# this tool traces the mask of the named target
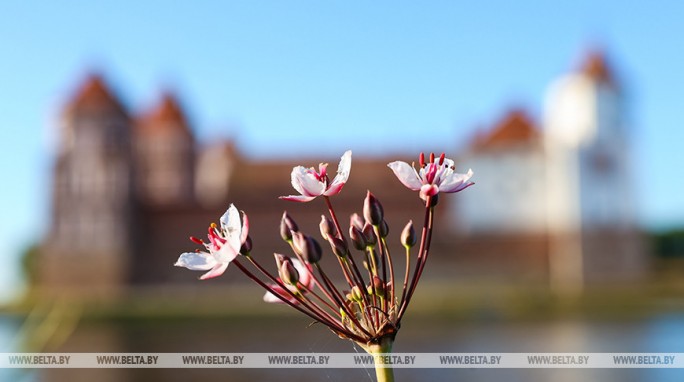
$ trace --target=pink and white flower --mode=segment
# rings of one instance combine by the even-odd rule
[[[297,195],[281,196],[280,199],[302,202],[307,202],[312,200],[321,195],[327,196],[331,196],[339,193],[347,181],[350,173],[352,152],[349,150],[343,154],[339,163],[336,176],[331,183],[327,176],[327,163],[321,163],[317,172],[313,167],[307,169],[302,166],[297,166],[293,168],[291,175],[291,183],[294,189],[302,195]]]
[[[418,171],[411,165],[405,162],[397,161],[388,164],[388,166],[405,186],[414,191],[420,191],[420,197],[425,200],[428,196],[432,196],[436,195],[440,192],[453,193],[461,191],[475,183],[469,181],[473,174],[470,168],[466,174],[462,174],[454,172],[454,161],[445,157],[443,153],[436,162],[433,154],[431,154],[429,163],[425,163],[424,154],[421,153],[419,162],[421,167]]]
[[[220,227],[212,223],[208,230],[208,243],[196,238],[190,237],[193,242],[204,245],[207,251],[188,252],[182,254],[174,265],[180,267],[184,267],[191,270],[208,271],[199,278],[204,280],[219,276],[224,273],[229,264],[239,255],[242,245],[246,242],[248,237],[249,225],[247,215],[243,212],[241,222],[239,210],[232,204],[220,219]]]
[[[311,268],[305,265],[296,258],[292,258],[291,260],[300,277],[296,286],[285,283],[283,284],[291,291],[297,293],[305,293],[309,291],[313,288],[313,277],[311,273],[312,272]],[[268,285],[273,289],[273,291],[287,300],[294,304],[298,304],[300,302],[278,284],[273,283]],[[283,301],[271,292],[266,292],[263,298],[264,301],[270,303],[284,303]],[[278,281],[282,281],[279,277]]]

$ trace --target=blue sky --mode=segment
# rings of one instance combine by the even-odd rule
[[[245,154],[264,158],[274,151],[282,155],[340,153],[349,146],[360,153],[416,152],[426,149],[454,151],[479,126],[490,124],[511,106],[523,106],[539,117],[546,87],[553,79],[572,68],[586,48],[596,44],[605,47],[628,91],[642,220],[646,227],[663,228],[684,224],[684,176],[680,176],[684,161],[680,147],[684,134],[681,91],[684,87],[684,56],[679,46],[684,35],[684,6],[675,1],[668,5],[641,2],[547,1],[496,2],[430,1],[225,1],[219,2],[121,1],[104,4],[80,1],[45,2],[12,0],[0,2],[0,171],[4,185],[0,202],[0,249],[11,265],[0,271],[0,286],[15,280],[15,255],[20,248],[40,238],[49,218],[49,171],[59,110],[87,69],[101,69],[134,112],[152,105],[161,90],[169,87],[180,93],[201,138],[234,137]]]

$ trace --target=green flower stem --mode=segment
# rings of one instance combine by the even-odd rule
[[[369,260],[370,260],[371,264],[370,264],[372,269],[371,284],[372,282],[372,276],[378,276],[378,268],[376,262],[375,250],[374,250],[373,246],[367,246]]]
[[[385,282],[389,283],[389,288],[388,299],[390,304],[390,308],[394,309],[396,303],[395,298],[395,285],[394,272],[394,268],[391,256],[385,238],[381,238],[380,241],[385,249],[385,253],[387,260],[387,266],[389,269],[389,281],[385,279]]]
[[[388,355],[392,353],[393,337],[386,336],[380,339],[378,344],[367,345],[364,347],[367,353],[374,356],[376,378],[377,382],[394,382],[394,377],[393,368],[384,363],[384,358],[380,357],[382,355]]]

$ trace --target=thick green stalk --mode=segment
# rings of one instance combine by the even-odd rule
[[[367,345],[364,347],[367,353],[373,356],[374,358],[376,377],[377,382],[394,382],[393,368],[389,365],[387,365],[385,359],[381,355],[390,355],[392,351],[392,347],[394,339],[393,336],[388,336],[381,338],[378,344]]]

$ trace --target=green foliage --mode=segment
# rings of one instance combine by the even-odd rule
[[[684,258],[684,229],[677,229],[653,234],[652,237],[653,245],[656,255],[663,258]]]
[[[37,262],[40,256],[40,245],[36,243],[30,245],[25,248],[21,255],[21,266],[23,275],[26,282],[29,287],[35,284],[37,276]]]

